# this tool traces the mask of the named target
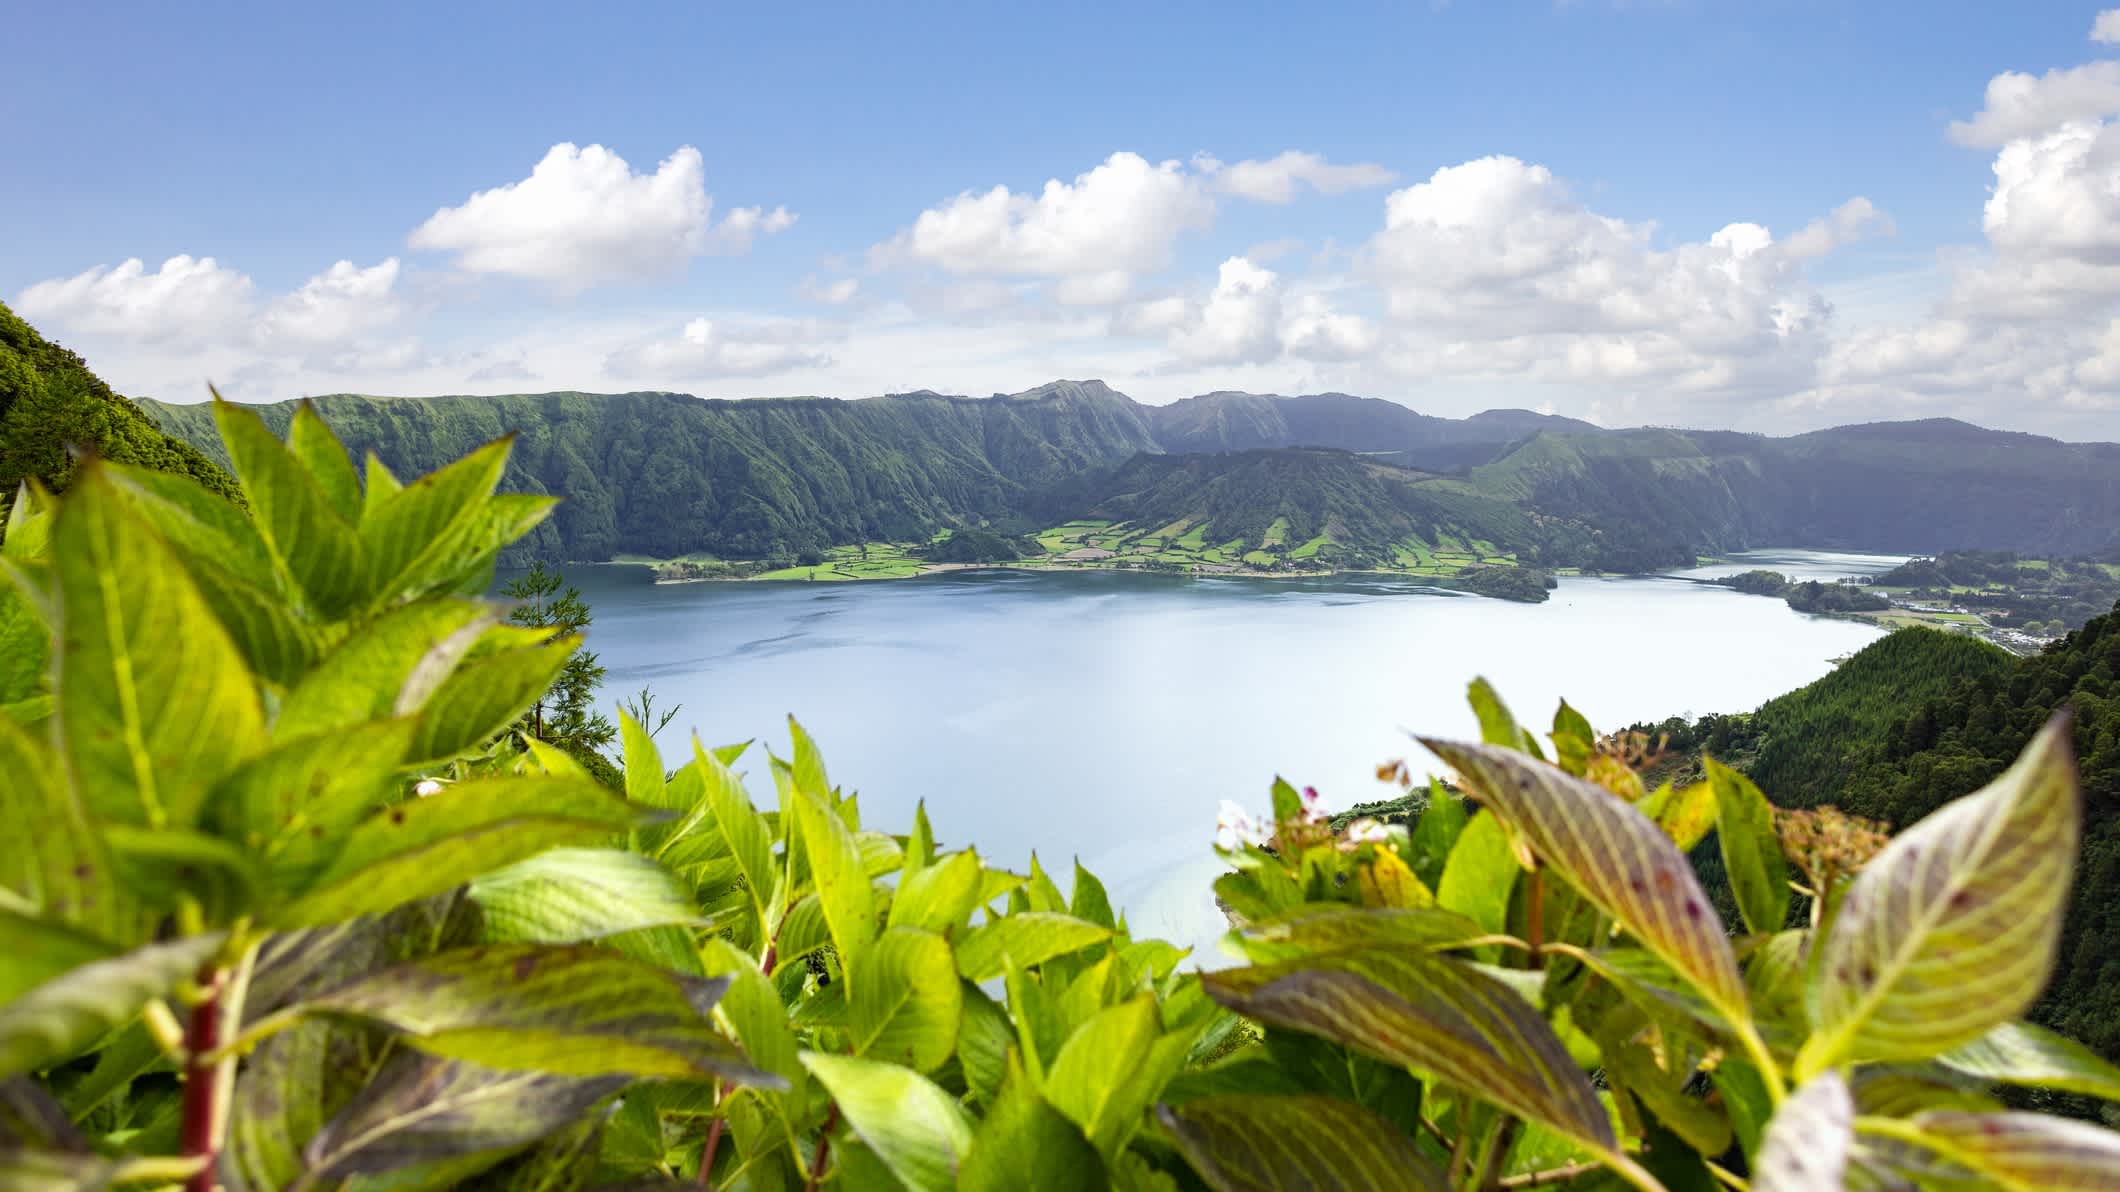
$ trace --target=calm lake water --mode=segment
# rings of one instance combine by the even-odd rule
[[[1378,580],[1275,581],[1087,573],[964,572],[885,582],[651,584],[646,568],[602,565],[568,570],[595,610],[589,646],[600,654],[612,699],[646,684],[684,710],[661,739],[666,755],[678,755],[690,729],[711,745],[755,738],[786,754],[785,714],[795,713],[820,744],[834,781],[860,791],[866,824],[902,833],[923,798],[939,839],[1021,871],[1033,846],[1064,886],[1073,856],[1102,876],[1137,932],[1209,947],[1223,929],[1208,887],[1219,868],[1210,847],[1220,799],[1262,810],[1274,775],[1317,786],[1333,807],[1388,796],[1373,774],[1381,760],[1426,757],[1405,733],[1475,735],[1463,691],[1473,676],[1486,675],[1525,721],[1544,724],[1563,694],[1602,729],[1679,714],[1744,710],[1814,679],[1879,634],[1868,625],[1796,614],[1780,602],[1667,577],[1564,578],[1548,603],[1527,606]],[[1771,550],[1689,576],[1767,567],[1815,579],[1883,570],[1898,559]],[[773,800],[762,756],[745,762],[754,799]]]

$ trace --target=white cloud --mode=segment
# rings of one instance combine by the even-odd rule
[[[1224,192],[1261,202],[1284,204],[1292,202],[1304,185],[1329,196],[1351,190],[1387,185],[1396,179],[1396,173],[1378,164],[1333,165],[1320,155],[1291,149],[1266,160],[1244,160],[1227,166],[1206,154],[1195,158],[1195,166],[1212,177],[1216,187]]]
[[[336,345],[394,324],[403,313],[395,289],[401,266],[396,258],[389,258],[364,270],[342,259],[325,272],[311,278],[293,292],[269,303],[255,325],[255,332],[262,345]]]
[[[822,345],[844,338],[844,328],[811,320],[717,321],[702,317],[689,321],[677,336],[631,343],[608,354],[603,369],[613,377],[675,384],[696,379],[767,376],[804,368],[820,368],[832,365],[833,357]]]
[[[713,200],[705,188],[703,158],[698,150],[686,145],[662,161],[653,174],[635,173],[624,159],[602,146],[555,145],[525,179],[475,193],[460,206],[442,208],[412,232],[408,241],[414,249],[454,253],[458,267],[470,272],[514,276],[576,290],[600,283],[666,276],[680,271],[689,257],[711,251],[745,252],[755,237],[784,231],[797,218],[782,208],[738,207],[717,225],[712,220]]]
[[[1167,264],[1177,237],[1211,222],[1215,205],[1198,178],[1177,161],[1152,163],[1134,153],[1120,152],[1069,182],[1050,179],[1036,196],[997,186],[983,193],[964,192],[942,205],[922,212],[909,227],[871,251],[875,264],[926,264],[954,274],[1066,279],[1074,283],[1074,296],[1100,295],[1107,299],[1124,291],[1123,282]]]
[[[1258,363],[1274,358],[1280,351],[1278,332],[1281,304],[1279,276],[1241,257],[1232,257],[1220,264],[1216,286],[1197,313],[1171,332],[1170,345],[1181,358],[1197,363]]]
[[[2096,120],[2120,112],[2120,61],[2107,60],[2064,69],[2053,69],[2040,76],[2007,71],[1989,80],[1983,109],[1969,120],[1952,122],[1948,133],[1955,142],[1973,148],[1998,148],[2014,140],[2044,134],[2065,123]]]
[[[1312,361],[1349,361],[1362,359],[1375,352],[1379,344],[1378,328],[1371,321],[1358,315],[1336,311],[1322,294],[1306,294],[1295,300],[1282,329],[1283,344],[1291,355]]]
[[[2120,44],[2120,9],[2102,11],[2096,15],[2090,35],[2092,41],[2104,44]]]
[[[73,277],[39,282],[22,291],[13,304],[24,318],[73,332],[151,342],[226,335],[241,326],[250,313],[253,284],[248,276],[220,265],[214,258],[177,255],[150,273],[137,257],[113,267],[97,266]]]
[[[854,300],[859,293],[860,281],[854,278],[841,278],[829,281],[821,281],[813,275],[804,279],[797,287],[797,294],[806,300],[831,305],[844,305]]]
[[[1896,230],[1893,219],[1865,197],[1857,196],[1842,204],[1826,216],[1812,222],[1791,235],[1784,244],[1784,251],[1792,258],[1806,260],[1827,255],[1838,249],[1875,235],[1893,235]]]

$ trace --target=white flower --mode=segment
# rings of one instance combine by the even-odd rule
[[[1233,851],[1247,845],[1264,844],[1269,835],[1250,815],[1243,807],[1229,800],[1222,800],[1217,819],[1217,847]]]
[[[440,794],[444,786],[438,781],[431,779],[423,779],[416,784],[413,792],[416,797],[425,798]]]
[[[1385,844],[1390,840],[1391,832],[1387,826],[1374,818],[1364,817],[1351,822],[1342,834],[1337,846],[1342,853],[1354,853],[1364,844]]]

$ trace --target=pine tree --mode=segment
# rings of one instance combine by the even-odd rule
[[[549,691],[526,714],[518,729],[526,734],[582,757],[596,756],[615,739],[615,729],[609,719],[595,709],[594,702],[606,672],[594,651],[576,650]],[[538,563],[527,573],[504,586],[503,595],[516,603],[509,620],[520,626],[556,629],[555,637],[571,637],[585,632],[593,621],[591,610],[577,588],[565,582],[563,575]]]

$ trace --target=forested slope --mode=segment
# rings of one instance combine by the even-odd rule
[[[0,501],[11,495],[24,479],[35,478],[53,490],[65,489],[75,469],[69,447],[89,448],[104,458],[192,477],[210,490],[233,498],[237,492],[230,477],[191,444],[167,433],[130,401],[110,390],[74,352],[49,341],[0,303]]]

